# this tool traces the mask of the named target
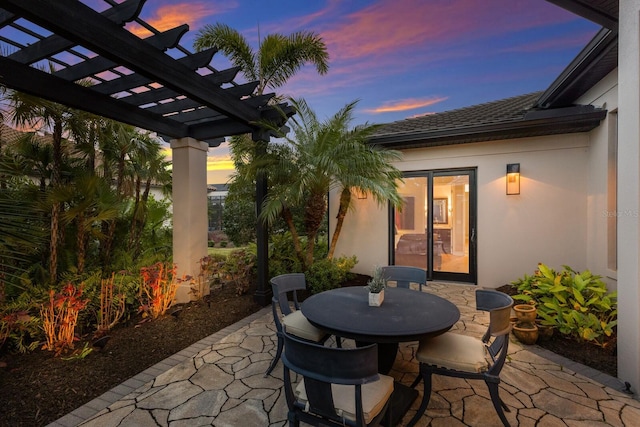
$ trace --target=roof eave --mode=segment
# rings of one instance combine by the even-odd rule
[[[563,95],[568,91],[580,83],[581,79],[589,74],[597,65],[600,59],[607,55],[611,50],[617,48],[618,35],[616,31],[612,31],[606,28],[602,28],[552,83],[536,102],[536,107],[541,108],[546,108],[563,107]]]
[[[534,116],[530,119],[452,128],[442,130],[411,132],[396,134],[379,135],[371,138],[369,143],[392,149],[401,149],[460,144],[467,143],[550,135],[562,133],[570,133],[587,132],[598,126],[601,120],[605,118],[607,111],[599,108],[587,113],[573,114],[558,114],[540,118]]]

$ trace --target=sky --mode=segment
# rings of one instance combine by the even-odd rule
[[[287,35],[299,31],[311,31],[323,38],[329,52],[329,73],[319,76],[313,66],[306,66],[285,85],[276,91],[280,95],[303,98],[321,119],[328,118],[351,101],[358,100],[353,125],[364,123],[386,123],[416,116],[440,112],[546,89],[595,34],[600,27],[543,0],[180,0],[147,0],[140,17],[162,31],[187,22],[190,28],[179,44],[191,50],[198,31],[206,24],[224,23],[240,32],[256,50],[261,35],[277,33]],[[209,152],[208,183],[225,183],[233,167],[225,143]],[[216,53],[211,64],[218,70],[232,65],[221,53]],[[145,37],[143,29],[127,27]],[[86,4],[99,0],[86,0]]]

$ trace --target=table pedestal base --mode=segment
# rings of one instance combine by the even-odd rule
[[[417,390],[398,382],[394,382],[394,390],[391,396],[388,411],[391,411],[391,424],[389,425],[385,424],[386,419],[381,423],[386,427],[390,427],[399,425],[405,415],[419,394]]]
[[[391,370],[396,358],[399,346],[399,343],[378,343],[378,372],[382,374],[388,375]],[[371,342],[356,341],[356,346],[359,347],[366,346],[372,344]]]

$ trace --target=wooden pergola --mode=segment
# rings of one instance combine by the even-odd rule
[[[126,0],[121,3],[109,0],[93,8],[77,0],[0,0],[0,84],[6,87],[154,132],[171,143],[174,159],[173,166],[174,258],[181,274],[197,274],[198,260],[207,254],[206,191],[206,154],[208,147],[216,147],[228,136],[250,133],[258,144],[267,144],[270,136],[258,124],[266,120],[280,126],[295,112],[288,104],[271,105],[272,94],[253,96],[259,82],[235,83],[239,68],[219,70],[210,65],[216,49],[193,53],[179,44],[180,39],[189,30],[186,24],[161,32],[138,17],[146,0]],[[267,285],[267,236],[265,227],[258,223],[258,288],[256,299],[265,305],[270,299],[270,289]],[[266,177],[258,177],[257,192],[258,210],[266,194]],[[125,27],[129,22],[145,29],[149,36],[142,39]]]

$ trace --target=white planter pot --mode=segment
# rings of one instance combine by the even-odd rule
[[[368,296],[369,306],[375,306],[377,307],[381,305],[384,299],[384,290],[383,290],[378,293],[373,293],[369,292]]]

